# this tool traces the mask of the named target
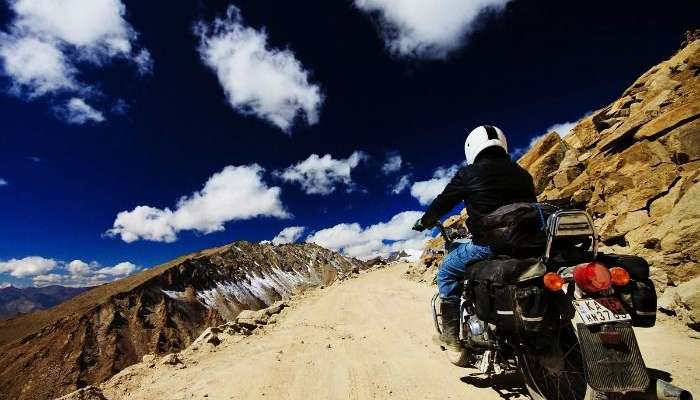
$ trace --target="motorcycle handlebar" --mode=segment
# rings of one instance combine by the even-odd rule
[[[438,227],[442,236],[446,243],[447,244],[451,243],[452,241],[449,236],[446,229],[445,228],[441,222],[437,222],[436,227]]]

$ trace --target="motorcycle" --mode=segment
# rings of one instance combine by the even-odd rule
[[[560,210],[551,214],[546,222],[546,248],[541,256],[525,260],[501,257],[477,262],[467,267],[460,308],[460,351],[442,346],[450,362],[460,367],[475,366],[484,374],[490,376],[508,371],[518,371],[522,376],[528,393],[534,400],[551,399],[581,400],[631,398],[641,398],[653,400],[692,400],[692,393],[662,380],[651,378],[646,368],[632,326],[648,327],[655,325],[656,295],[648,275],[648,265],[639,269],[639,258],[598,254],[598,237],[591,218],[584,210]],[[445,241],[445,253],[452,251],[469,236],[452,237],[443,225],[437,224]],[[437,333],[441,334],[440,296],[436,293],[432,299],[432,313]]]

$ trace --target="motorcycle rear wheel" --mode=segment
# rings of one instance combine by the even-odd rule
[[[518,366],[525,382],[526,387],[533,400],[614,400],[617,396],[596,391],[587,384],[583,367],[583,362],[578,340],[570,323],[566,320],[556,333],[554,342],[548,350],[525,348],[518,349],[517,358]]]

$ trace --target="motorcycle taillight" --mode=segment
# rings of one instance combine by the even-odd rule
[[[611,286],[611,275],[608,268],[604,265],[598,262],[591,262],[577,265],[574,269],[573,276],[576,283],[583,291],[591,293],[599,292],[609,289]]]

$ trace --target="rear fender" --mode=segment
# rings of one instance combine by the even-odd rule
[[[586,380],[591,387],[597,391],[608,393],[644,392],[649,386],[650,379],[632,327],[628,322],[618,322],[609,324],[586,326],[575,311],[571,321],[579,341]],[[605,344],[601,341],[600,330],[616,332],[619,336],[619,341],[615,344]]]

